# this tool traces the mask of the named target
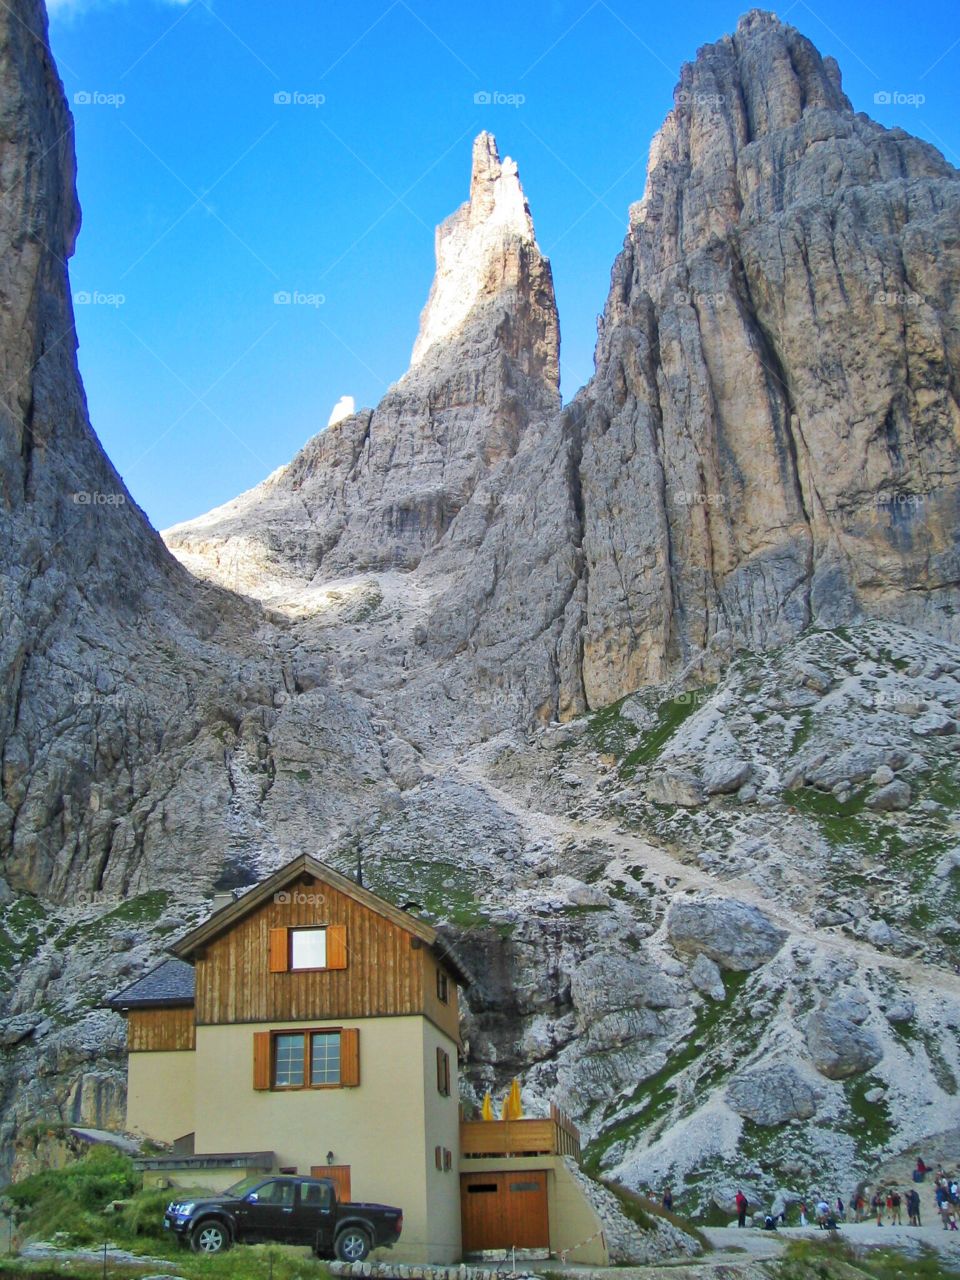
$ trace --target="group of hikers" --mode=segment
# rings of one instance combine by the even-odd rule
[[[904,1212],[909,1226],[921,1228],[921,1199],[916,1184],[925,1183],[928,1174],[933,1173],[934,1192],[937,1209],[944,1231],[957,1231],[960,1220],[960,1182],[955,1175],[950,1175],[941,1167],[934,1172],[920,1157],[912,1176],[915,1185],[904,1194],[894,1187],[875,1190],[868,1200],[865,1191],[859,1188],[850,1201],[849,1210],[840,1196],[833,1202],[818,1194],[811,1199],[812,1211],[804,1201],[799,1202],[799,1226],[815,1225],[825,1230],[836,1230],[842,1222],[852,1221],[857,1223],[873,1221],[881,1228],[885,1221],[892,1226],[904,1226]],[[742,1189],[738,1189],[735,1197],[738,1227],[745,1228],[750,1205]],[[770,1212],[764,1216],[763,1227],[767,1230],[776,1230],[778,1226],[786,1225],[786,1208],[777,1213]]]

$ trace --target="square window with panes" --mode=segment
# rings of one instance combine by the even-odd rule
[[[318,1029],[302,1032],[257,1033],[254,1038],[254,1088],[291,1089],[358,1086],[359,1082],[359,1032],[355,1029]],[[263,1043],[262,1067],[257,1045]]]

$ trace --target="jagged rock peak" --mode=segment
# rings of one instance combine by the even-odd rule
[[[473,147],[469,211],[470,227],[489,221],[497,224],[527,240],[534,241],[534,231],[531,215],[520,183],[517,165],[508,155],[501,163],[495,137],[485,130],[475,139]]]
[[[539,259],[530,211],[521,186],[516,163],[508,156],[501,161],[494,136],[484,130],[473,144],[470,198],[437,228],[435,246],[437,271],[421,320],[410,363],[417,365],[432,346],[455,335],[471,311],[485,299],[518,283],[509,263],[517,261],[516,240],[530,246]]]

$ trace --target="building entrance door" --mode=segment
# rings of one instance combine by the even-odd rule
[[[338,1201],[347,1202],[352,1201],[351,1186],[351,1167],[347,1165],[329,1165],[311,1166],[310,1176],[314,1178],[326,1178],[334,1182]]]

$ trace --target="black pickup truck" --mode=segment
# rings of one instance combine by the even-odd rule
[[[311,1246],[317,1257],[354,1262],[364,1260],[372,1249],[391,1246],[400,1238],[403,1218],[402,1209],[380,1204],[338,1202],[333,1181],[306,1177],[261,1175],[235,1184],[219,1195],[169,1203],[164,1215],[164,1227],[198,1253],[215,1254],[230,1248],[233,1244],[268,1241]]]

